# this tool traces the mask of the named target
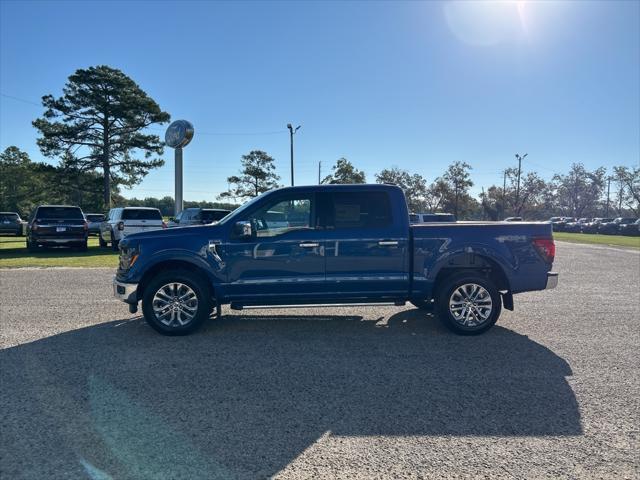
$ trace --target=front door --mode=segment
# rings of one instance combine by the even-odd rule
[[[231,300],[247,304],[296,303],[318,297],[323,293],[325,283],[324,244],[321,238],[321,230],[316,229],[316,207],[314,194],[290,192],[268,198],[254,209],[235,221],[250,221],[254,236],[250,239],[234,239],[232,234],[229,241],[221,246],[228,276],[225,294]]]

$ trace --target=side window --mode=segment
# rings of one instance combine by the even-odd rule
[[[335,229],[348,228],[383,228],[391,225],[392,221],[390,201],[386,192],[370,192],[366,193],[352,192],[336,193],[330,196],[330,204],[332,211],[329,227],[333,226]]]
[[[176,215],[174,220],[175,222],[176,223],[180,223],[184,215],[184,210],[183,210],[177,216]]]
[[[307,195],[299,195],[278,199],[266,205],[250,215],[248,219],[256,230],[257,238],[272,237],[296,230],[312,228],[312,197]]]

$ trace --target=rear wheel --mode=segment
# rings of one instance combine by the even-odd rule
[[[26,245],[28,252],[32,253],[36,252],[38,248],[37,245],[27,239],[26,244]]]
[[[198,276],[183,270],[178,270],[171,272],[163,273],[157,276],[148,284],[144,290],[142,301],[142,308],[145,319],[152,328],[164,335],[185,335],[197,330],[209,316],[212,306],[210,291],[205,281]]]
[[[113,251],[118,251],[119,247],[119,241],[117,240],[116,239],[113,231],[111,231],[111,247]]]
[[[475,335],[485,332],[495,324],[501,312],[501,298],[498,290],[491,280],[477,273],[458,273],[445,280],[438,290],[436,304],[439,318],[450,330],[463,335]]]
[[[102,232],[98,233],[98,238],[99,246],[102,248],[104,248],[108,246],[106,241],[103,238],[101,233]]]
[[[83,252],[86,252],[88,249],[88,243],[87,239],[84,243],[79,246],[79,250]]]

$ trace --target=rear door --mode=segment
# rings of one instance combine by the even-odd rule
[[[403,298],[408,291],[408,236],[407,219],[402,222],[398,215],[393,215],[391,198],[388,191],[338,191],[322,195],[323,209],[327,217],[323,222],[326,228],[325,255],[327,288],[335,298],[347,299],[366,298]]]
[[[161,229],[163,226],[162,222],[163,222],[160,211],[156,209],[126,208],[122,212],[121,220],[124,222],[124,235],[150,230]]]

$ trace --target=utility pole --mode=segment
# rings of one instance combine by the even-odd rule
[[[302,127],[300,125],[298,126],[294,129],[290,123],[286,125],[290,132],[290,150],[291,172],[291,186],[294,186],[294,151],[293,138],[294,134]]]
[[[605,217],[608,217],[609,213],[610,199],[610,187],[611,179],[610,175],[607,179],[608,182],[607,187],[607,199],[606,208]]]
[[[503,220],[506,212],[505,191],[506,193],[506,177],[507,173],[506,169],[503,173],[503,181],[502,200],[502,209],[503,209],[502,214]]]
[[[518,160],[519,164],[518,163],[517,185],[515,203],[515,209],[514,213],[517,215],[519,210],[518,206],[520,189],[521,167],[522,161],[528,154],[526,153],[522,156],[518,155],[520,154],[515,154],[515,156]]]
[[[322,184],[321,183],[321,161],[319,161],[318,164],[318,185]]]

